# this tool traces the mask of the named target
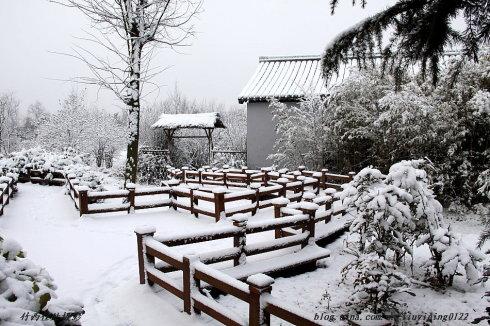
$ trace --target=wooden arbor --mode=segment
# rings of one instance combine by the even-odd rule
[[[215,128],[226,128],[223,123],[218,112],[212,112],[210,113],[180,114],[162,114],[157,121],[152,125],[152,129],[163,129],[167,139],[170,144],[173,139],[191,138],[208,138],[208,150],[209,164],[212,164],[213,158],[213,132]],[[180,129],[199,129],[204,130],[205,135],[174,135]]]

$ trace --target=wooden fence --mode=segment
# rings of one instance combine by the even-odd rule
[[[318,325],[312,319],[286,305],[280,300],[271,296],[273,279],[263,274],[269,274],[292,269],[310,270],[316,267],[316,261],[329,256],[329,251],[314,245],[315,213],[319,206],[299,207],[300,214],[285,216],[277,219],[249,222],[244,215],[233,216],[233,225],[216,227],[211,231],[172,237],[156,236],[154,227],[146,227],[135,230],[137,237],[138,259],[140,283],[156,284],[183,300],[184,311],[189,314],[202,312],[227,325],[269,325],[270,314],[296,325]],[[234,312],[201,293],[203,283],[224,293],[235,297],[247,303],[249,308],[248,320],[244,320]],[[183,255],[174,247],[222,239],[233,238],[233,247],[199,254]],[[302,230],[299,234],[281,237],[273,240],[247,244],[247,235],[267,231],[275,230],[277,235],[278,230],[291,227]],[[298,251],[277,256],[251,262],[247,262],[247,257],[292,247],[301,246]],[[233,260],[233,267],[218,270],[209,264],[224,262]],[[168,273],[181,270],[182,280],[172,278]],[[156,264],[157,258],[160,264]]]
[[[0,216],[3,215],[4,210],[5,206],[9,204],[10,200],[14,195],[15,192],[17,192],[17,181],[15,176],[8,176],[8,173],[7,176],[4,176],[0,177]]]
[[[171,171],[171,175],[175,178],[182,180],[183,183],[195,183],[203,185],[219,185],[227,187],[249,187],[255,183],[259,183],[264,186],[271,184],[294,182],[302,182],[312,186],[318,189],[325,189],[330,188],[341,189],[341,184],[350,182],[355,174],[355,172],[351,172],[347,175],[336,174],[328,173],[327,168],[320,171],[314,171],[306,170],[305,166],[301,166],[295,171],[291,171],[284,169],[274,171],[269,168],[263,168],[260,170],[250,170],[245,167],[241,169],[218,169],[206,167],[196,170],[191,170],[187,168],[175,169]]]
[[[61,186],[65,184],[65,173],[60,170],[49,172],[39,169],[26,168],[26,172],[19,173],[18,181],[23,183],[28,182],[35,184],[48,185],[52,185]]]
[[[273,182],[268,182],[265,186],[257,183],[250,185],[251,189],[231,191],[222,187],[212,189],[200,188],[194,185],[187,187],[179,185],[179,180],[173,183],[169,181],[167,185],[163,187],[142,188],[138,189],[132,184],[127,185],[127,189],[110,191],[95,192],[86,187],[80,187],[75,175],[67,174],[66,179],[67,191],[75,203],[75,207],[80,211],[80,216],[87,214],[126,211],[130,213],[138,209],[161,207],[170,207],[187,210],[197,217],[199,214],[215,218],[216,222],[224,216],[229,217],[239,213],[250,213],[254,214],[260,209],[272,206],[272,202],[275,198],[284,197],[292,201],[300,201],[305,191],[318,189],[316,179],[302,180],[277,179]],[[160,195],[167,196],[152,203],[138,204],[137,197]],[[107,199],[121,199],[121,203],[97,203]]]

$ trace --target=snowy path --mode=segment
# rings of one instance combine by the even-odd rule
[[[162,325],[213,325],[218,324],[206,315],[190,317],[182,312],[182,301],[163,291],[155,294],[150,287],[139,285],[138,279],[135,236],[133,230],[137,225],[154,225],[159,233],[185,233],[215,226],[212,218],[202,217],[197,219],[187,213],[176,212],[167,208],[139,211],[135,214],[116,213],[112,215],[93,215],[80,218],[72,202],[61,187],[47,187],[29,184],[20,184],[17,195],[6,208],[4,216],[0,217],[0,234],[10,236],[20,242],[30,259],[47,269],[59,287],[58,295],[69,296],[83,300],[86,312],[82,320],[84,325],[119,325],[143,326]],[[336,315],[340,314],[352,289],[348,286],[339,286],[341,269],[353,258],[342,252],[344,237],[329,245],[333,255],[326,261],[327,268],[289,278],[277,278],[273,288],[272,294],[313,317],[315,313],[324,311]],[[442,313],[450,311],[468,312],[473,319],[485,309],[481,296],[486,288],[481,286],[465,287],[458,281],[452,289],[438,292],[422,288],[415,288],[416,297],[403,298],[406,303],[406,309],[412,313]],[[482,226],[474,219],[453,221],[453,225],[469,246],[473,247]],[[247,306],[230,296],[220,297],[220,302],[246,317]],[[272,211],[268,209],[260,212],[251,219],[272,218]],[[327,294],[331,296],[330,309],[326,309],[327,303],[321,298]],[[272,324],[285,325],[273,317]],[[426,302],[432,302],[431,308],[426,306]],[[225,244],[218,241],[213,246]],[[271,236],[264,232],[262,236]],[[252,237],[252,242],[259,239]]]
[[[172,298],[166,298],[164,294],[156,296],[148,286],[139,286],[138,279],[135,236],[133,231],[136,226],[146,224],[156,225],[157,229],[172,232],[183,232],[187,229],[196,229],[214,224],[212,219],[196,219],[190,215],[162,209],[150,210],[132,215],[94,216],[80,218],[71,201],[64,193],[64,187],[45,187],[28,183],[19,185],[19,191],[0,219],[0,233],[19,241],[27,253],[27,257],[47,269],[59,287],[58,295],[83,299],[87,312],[83,319],[85,325],[171,325],[194,324],[198,321],[180,313],[180,303]]]

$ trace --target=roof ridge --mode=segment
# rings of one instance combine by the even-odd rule
[[[272,61],[284,61],[305,60],[321,60],[322,56],[320,55],[296,55],[292,56],[260,56],[259,58],[259,62]]]

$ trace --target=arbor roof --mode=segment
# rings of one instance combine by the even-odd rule
[[[208,112],[210,113],[168,114],[161,114],[159,118],[151,127],[153,129],[159,128],[166,129],[194,128],[225,128],[225,127],[218,112]]]

